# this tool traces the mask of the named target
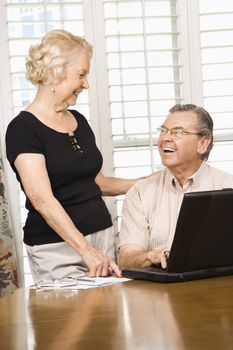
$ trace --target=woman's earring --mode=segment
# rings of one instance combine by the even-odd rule
[[[51,89],[52,94],[53,93],[55,93],[55,88],[53,86]]]

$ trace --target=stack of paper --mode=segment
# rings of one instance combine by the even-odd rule
[[[41,290],[56,289],[61,289],[65,290],[68,289],[75,290],[93,288],[100,287],[113,284],[116,283],[129,281],[130,279],[126,278],[110,277],[90,277],[82,276],[84,277],[76,278],[70,277],[61,279],[49,280],[43,280],[39,282],[33,287],[31,288],[36,288]]]

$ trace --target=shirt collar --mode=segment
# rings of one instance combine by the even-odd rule
[[[205,173],[207,171],[208,165],[206,161],[203,161],[201,165],[197,171],[195,173],[185,180],[183,187],[181,187],[177,180],[170,171],[166,168],[166,177],[168,182],[173,188],[178,189],[179,189],[186,192],[188,189],[188,187],[191,191],[191,188],[193,185],[198,186],[201,181],[202,180]]]

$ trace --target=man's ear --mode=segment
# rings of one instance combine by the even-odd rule
[[[211,138],[208,136],[202,136],[199,141],[198,148],[198,153],[202,155],[206,152],[211,141]]]

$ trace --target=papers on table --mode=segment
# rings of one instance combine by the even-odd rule
[[[56,289],[63,290],[73,290],[86,289],[100,287],[117,283],[129,281],[130,279],[126,278],[110,277],[88,277],[84,276],[79,278],[74,278],[70,277],[61,279],[49,280],[45,280],[38,282],[35,286],[31,287],[40,290]]]

